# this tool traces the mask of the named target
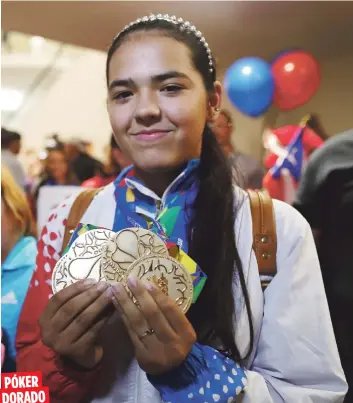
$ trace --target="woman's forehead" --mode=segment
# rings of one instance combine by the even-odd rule
[[[159,74],[163,74],[166,71],[178,71],[189,76],[197,73],[193,65],[191,56],[191,52],[185,44],[178,41],[165,35],[152,32],[137,32],[127,38],[112,56],[109,67],[109,77],[110,81],[118,79],[134,79],[151,77]]]

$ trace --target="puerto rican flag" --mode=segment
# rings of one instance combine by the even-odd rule
[[[263,181],[263,185],[268,191],[272,198],[281,200],[290,204],[294,201],[297,187],[306,161],[306,157],[303,142],[303,138],[306,127],[306,121],[299,126],[297,128],[287,146],[283,147],[274,134],[267,137],[266,146],[271,152],[277,156],[276,162],[269,170],[265,176]]]

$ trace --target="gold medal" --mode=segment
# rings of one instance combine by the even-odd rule
[[[59,259],[56,264],[52,274],[52,286],[53,294],[57,293],[59,291],[64,288],[68,285],[67,271],[66,262],[67,256],[65,255]]]
[[[152,255],[140,258],[131,265],[127,271],[122,284],[126,285],[129,276],[133,275],[139,280],[144,283],[150,282],[157,288],[174,300],[177,305],[186,313],[190,307],[193,297],[193,282],[190,273],[175,259],[169,256],[155,255]],[[133,299],[136,304],[136,300],[133,297]]]
[[[157,234],[142,228],[127,228],[116,233],[108,240],[103,248],[101,262],[101,269],[106,281],[112,284],[122,281],[129,267],[137,260],[142,257],[157,254],[165,256],[168,256],[168,250],[165,243]]]
[[[57,263],[53,271],[52,280],[52,288],[54,293],[56,293],[70,285],[80,280],[90,278],[97,281],[105,280],[100,267],[100,261],[102,253],[102,249],[108,240],[114,233],[113,231],[102,229],[95,229],[81,234],[72,244],[69,250]]]

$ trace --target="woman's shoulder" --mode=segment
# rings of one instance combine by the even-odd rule
[[[290,205],[277,199],[272,199],[274,211],[275,226],[278,244],[278,249],[281,247],[293,245],[305,236],[310,227],[305,218],[294,208]],[[241,238],[250,233],[250,237],[247,237],[250,242],[252,242],[252,220],[249,196],[247,192],[239,188],[235,187],[234,191],[235,197],[236,221],[235,225],[238,230],[237,232]]]

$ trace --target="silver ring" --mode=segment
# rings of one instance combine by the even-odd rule
[[[140,341],[141,340],[145,337],[151,335],[155,333],[153,329],[152,328],[148,328],[143,334],[139,336]]]

